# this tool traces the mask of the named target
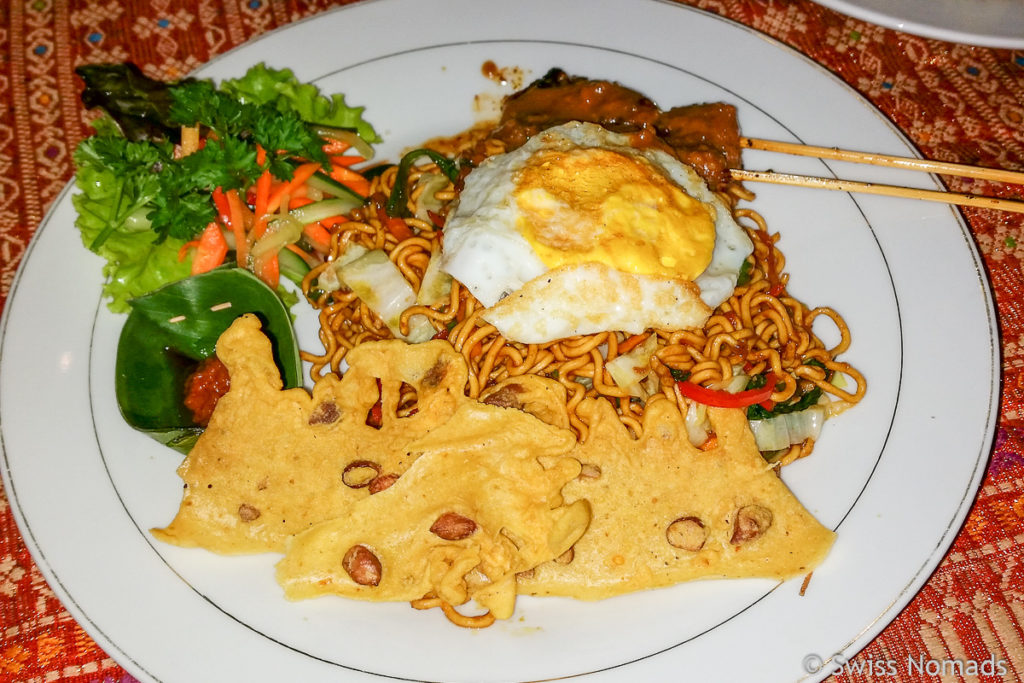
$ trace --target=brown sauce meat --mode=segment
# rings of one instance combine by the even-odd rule
[[[739,131],[735,106],[723,103],[705,103],[674,108],[662,113],[656,124],[659,137],[672,149],[680,160],[694,168],[709,184],[714,190],[731,181],[727,169],[740,167],[742,163]]]
[[[531,136],[547,128],[571,121],[583,121],[596,123],[615,132],[628,133],[650,130],[659,116],[657,105],[642,94],[612,82],[570,76],[561,70],[553,69],[544,76],[506,99],[498,125],[492,136],[504,142],[511,148],[520,146]]]
[[[693,167],[713,189],[719,189],[730,181],[728,170],[741,164],[739,133],[735,107],[724,103],[697,104],[661,111],[656,104],[642,94],[613,82],[572,76],[559,69],[552,69],[545,76],[505,99],[501,118],[489,138],[501,141],[509,150],[518,147],[533,135],[547,128],[572,121],[596,123],[614,132],[633,134],[636,147],[659,145],[667,148],[683,162]]]

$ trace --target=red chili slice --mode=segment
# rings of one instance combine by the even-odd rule
[[[688,381],[677,382],[680,391],[685,397],[702,404],[715,407],[730,408],[743,408],[770,400],[771,395],[775,390],[775,375],[768,374],[765,386],[758,388],[733,393],[723,390],[710,389]]]

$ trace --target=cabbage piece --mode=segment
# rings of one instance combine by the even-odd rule
[[[427,222],[432,222],[428,211],[439,212],[442,207],[442,202],[435,197],[436,193],[446,188],[450,181],[446,175],[439,173],[423,173],[416,182],[413,194],[418,196],[415,217]]]
[[[427,341],[436,333],[425,316],[414,316],[410,319],[409,334],[401,334],[399,323],[403,311],[416,304],[416,294],[397,266],[391,261],[383,250],[371,250],[343,266],[337,271],[341,281],[359,297],[374,313],[378,315],[396,337],[412,343]]]
[[[750,380],[748,376],[744,374],[736,373],[725,384],[725,386],[721,387],[724,390],[734,394],[746,389]]]
[[[657,350],[657,335],[651,334],[641,343],[625,354],[618,356],[604,365],[617,385],[622,389],[639,398],[645,398],[649,395],[644,389],[642,382],[647,378],[651,371],[651,357]]]
[[[343,267],[349,263],[356,260],[366,254],[369,250],[357,244],[350,244],[343,253],[338,256],[332,263],[332,267],[323,269],[317,277],[317,288],[325,292],[332,292],[341,288],[340,272]]]
[[[451,275],[442,270],[440,266],[441,261],[440,254],[436,252],[431,257],[423,276],[417,298],[417,303],[421,305],[432,306],[445,300],[449,297],[451,291],[452,279]]]
[[[816,440],[826,419],[826,408],[821,405],[815,405],[801,411],[779,415],[766,419],[750,420],[750,426],[759,450],[766,452],[782,450],[811,438]]]
[[[694,401],[687,401],[687,408],[684,422],[686,429],[689,442],[695,447],[699,447],[705,443],[709,437],[711,432],[711,427],[707,412],[708,406]]]

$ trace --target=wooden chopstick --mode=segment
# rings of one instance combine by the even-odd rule
[[[741,147],[752,149],[881,166],[1024,185],[1024,172],[980,167],[948,162],[886,155],[752,138],[741,138]],[[733,178],[740,181],[762,182],[935,201],[958,205],[1001,210],[1011,212],[1024,213],[1024,202],[1020,201],[971,194],[911,188],[874,183],[742,169],[729,169]]]
[[[824,147],[752,138],[740,138],[741,147],[788,154],[891,167],[940,174],[990,180],[1007,183],[1024,185],[1024,172],[981,167],[926,159],[902,157],[840,149],[833,147]]]
[[[733,179],[741,181],[764,182],[780,184],[852,192],[935,201],[957,205],[994,209],[1024,214],[1024,202],[1020,201],[978,195],[912,188],[882,184],[791,174],[735,169],[729,169]]]

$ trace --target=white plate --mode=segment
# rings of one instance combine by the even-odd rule
[[[100,263],[80,245],[67,190],[40,227],[15,282],[3,319],[0,394],[4,481],[14,513],[41,571],[72,614],[104,649],[141,681],[319,681],[359,678],[476,681],[573,677],[639,680],[664,678],[782,680],[818,677],[870,641],[918,590],[942,557],[967,513],[989,453],[996,414],[998,375],[996,327],[988,285],[967,228],[957,212],[942,205],[790,188],[760,187],[756,206],[782,235],[794,292],[812,305],[835,305],[853,328],[854,344],[847,357],[870,378],[868,396],[856,409],[829,423],[814,456],[785,469],[785,478],[808,508],[838,533],[838,543],[801,598],[798,582],[706,581],[594,603],[557,599],[521,599],[515,618],[477,633],[452,627],[437,613],[337,599],[288,603],[272,579],[273,556],[225,558],[157,543],[146,531],[172,519],[182,487],[174,472],[178,458],[122,424],[112,396],[114,349],[121,321],[100,303]],[[746,135],[906,154],[914,151],[882,115],[823,69],[752,30],[683,6],[648,0],[610,5],[582,0],[517,2],[379,0],[344,8],[270,34],[215,61],[202,72],[217,77],[238,75],[256,61],[294,68],[298,75],[361,105],[386,139],[385,153],[469,126],[480,116],[480,106],[510,91],[481,75],[486,59],[536,78],[550,67],[621,81],[652,96],[664,107],[707,99],[734,102]],[[832,174],[834,165],[812,160],[791,160],[793,171]],[[750,152],[748,167],[780,166],[782,159]],[[949,388],[948,367],[974,380]],[[889,183],[903,178],[894,171],[874,175]],[[827,661],[809,676],[815,654]],[[935,188],[939,181],[926,177],[916,181]],[[300,326],[309,341],[309,318]]]
[[[1024,0],[816,0],[822,5],[851,16],[899,31],[942,40],[997,48],[1024,49]]]

